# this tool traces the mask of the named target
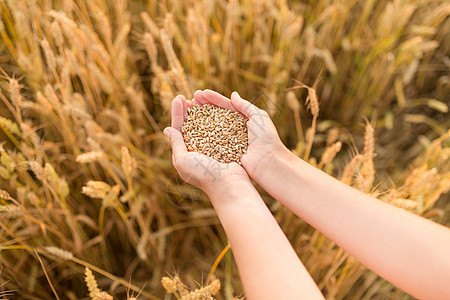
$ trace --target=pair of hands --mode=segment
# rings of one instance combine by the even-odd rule
[[[237,92],[233,92],[230,99],[212,90],[199,90],[194,93],[194,99],[188,100],[180,94],[172,101],[172,124],[163,131],[170,138],[173,152],[173,164],[183,180],[201,189],[207,193],[219,187],[228,187],[238,180],[248,180],[249,176],[256,181],[262,166],[284,149],[275,127],[267,113],[246,100],[242,99]],[[248,139],[249,143],[247,151],[241,158],[242,167],[235,162],[224,164],[200,153],[187,151],[181,131],[182,126],[187,117],[187,109],[195,104],[200,105],[209,104],[239,112],[248,118]]]

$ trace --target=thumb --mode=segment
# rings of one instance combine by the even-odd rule
[[[243,99],[236,91],[231,94],[231,100],[232,104],[236,109],[237,110],[248,118],[250,118],[255,115],[259,113],[260,113],[261,110],[250,102],[244,99]]]
[[[181,132],[172,127],[166,127],[164,130],[164,134],[169,137],[174,155],[177,155],[187,150],[186,146],[183,139]]]

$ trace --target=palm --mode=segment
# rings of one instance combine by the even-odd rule
[[[181,128],[187,117],[187,108],[193,105],[191,101],[187,100],[182,96],[177,96],[172,103],[172,129],[170,130],[173,152],[173,162],[175,167],[183,180],[201,189],[209,188],[213,188],[223,183],[225,179],[229,179],[235,177],[248,178],[247,174],[244,169],[235,162],[225,164],[219,162],[214,159],[202,154],[195,152],[188,152],[181,133]]]
[[[191,184],[203,189],[206,183],[209,185],[213,185],[220,184],[221,180],[232,177],[247,176],[245,170],[235,162],[223,164],[214,159],[202,154],[195,152],[186,152],[180,157],[176,159],[176,165],[182,179]]]
[[[249,145],[247,151],[247,153],[242,156],[241,161],[245,169],[250,176],[252,176],[259,165],[264,164],[265,159],[269,157],[271,153],[281,148],[282,144],[279,138],[275,127],[267,113],[265,111],[261,110],[249,102],[241,99],[242,100],[233,101],[215,92],[208,90],[202,92],[198,91],[195,94],[195,102],[201,105],[204,104],[211,104],[236,111],[240,112],[249,118],[247,123],[249,140]]]

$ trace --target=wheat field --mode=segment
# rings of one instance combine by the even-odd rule
[[[172,165],[170,145],[161,130],[170,124],[170,102],[179,93],[191,98],[196,89],[214,89],[228,96],[235,90],[270,114],[284,143],[297,155],[346,183],[387,202],[448,226],[450,222],[450,122],[448,111],[450,88],[450,4],[443,0],[376,1],[200,0],[96,0],[0,0],[0,299],[228,299],[244,297],[243,291],[225,234],[206,196],[180,179]],[[327,299],[412,299],[408,295],[365,268],[327,238],[299,219],[260,190],[267,204]],[[320,105],[309,107],[305,100],[316,100]]]

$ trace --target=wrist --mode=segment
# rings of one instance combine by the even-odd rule
[[[226,206],[233,206],[247,203],[247,199],[251,196],[258,194],[256,190],[248,177],[249,176],[231,176],[218,184],[213,185],[209,185],[208,187],[203,189],[212,203],[215,209],[221,209]]]
[[[246,183],[251,183],[247,175],[243,171],[243,174],[224,174],[219,178],[213,181],[214,182],[209,181],[202,186],[202,190],[209,196],[214,196],[218,194],[227,194],[235,189],[235,187]]]
[[[299,159],[298,157],[293,154],[290,150],[283,145],[277,149],[275,149],[267,154],[258,164],[254,170],[251,177],[256,182],[261,185],[265,178],[272,176],[269,174],[276,174],[282,166],[290,164]]]

